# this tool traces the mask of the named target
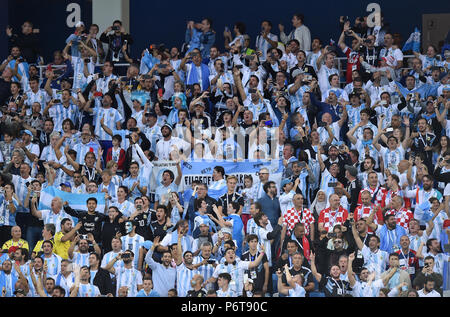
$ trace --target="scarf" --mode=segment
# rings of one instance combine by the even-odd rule
[[[326,194],[323,190],[319,190],[312,204],[310,209],[313,213],[315,212],[317,215],[318,216],[322,210],[323,210],[326,208],[327,204],[326,200],[322,202],[319,202],[317,197],[318,197],[319,192],[323,192],[326,196]],[[315,209],[317,211],[314,211]]]
[[[202,77],[202,89],[203,91],[208,89],[210,84],[209,79],[209,70],[208,66],[202,63],[200,66],[201,67]],[[187,78],[186,85],[192,85],[199,82],[197,70],[197,66],[195,66],[192,62],[191,67],[189,73],[187,74]]]

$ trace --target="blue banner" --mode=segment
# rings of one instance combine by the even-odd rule
[[[69,202],[69,206],[74,209],[87,211],[86,202],[88,198],[93,197],[97,199],[97,211],[104,214],[105,202],[105,197],[104,193],[88,194],[82,194],[70,193],[60,190],[53,186],[49,186],[41,191],[40,201],[38,206],[39,210],[51,209],[51,202],[54,197],[60,197],[64,203],[65,201]]]

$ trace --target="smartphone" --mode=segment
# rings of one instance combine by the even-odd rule
[[[225,32],[230,32],[230,30],[228,26],[225,26]]]
[[[88,239],[88,235],[86,234],[84,234],[80,236],[80,239],[87,240]]]
[[[387,101],[386,100],[382,100],[380,103],[380,105],[387,105]]]
[[[336,238],[337,236],[337,234],[335,233],[328,233],[328,237],[331,238]]]
[[[256,93],[256,89],[250,88],[249,87],[248,91],[251,95],[251,93]]]
[[[56,104],[61,103],[61,100],[59,99],[55,99],[54,98],[53,103],[58,103]]]
[[[129,79],[126,77],[121,77],[121,82],[127,82]]]
[[[328,185],[328,187],[333,187],[331,188],[337,187],[337,182],[329,182]]]
[[[242,69],[243,67],[243,65],[236,65],[235,67],[239,69]]]
[[[161,87],[158,91],[158,96],[162,98],[163,96],[163,90]]]
[[[132,256],[131,255],[130,253],[125,253],[121,255],[121,258],[124,259],[128,259]]]
[[[216,261],[212,259],[208,259],[207,262],[207,264],[214,264],[215,262]]]
[[[306,165],[306,162],[302,161],[299,162],[299,167],[303,168],[306,167],[307,163]]]
[[[248,274],[244,274],[244,284],[247,284],[248,282],[249,277]]]
[[[322,121],[318,123],[318,127],[326,127],[327,125],[327,123]]]
[[[386,129],[386,132],[393,132],[393,128],[391,127],[390,127]]]

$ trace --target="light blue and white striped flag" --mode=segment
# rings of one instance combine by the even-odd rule
[[[49,186],[41,191],[39,206],[39,210],[51,209],[51,202],[54,197],[60,197],[65,203],[65,201],[69,202],[69,206],[74,209],[87,211],[86,202],[88,198],[93,197],[97,199],[97,211],[103,213],[105,205],[104,193],[90,194],[82,194],[70,193],[60,190],[53,186]]]
[[[416,26],[415,29],[413,33],[411,33],[411,34],[407,41],[406,41],[402,50],[404,52],[410,50],[414,51],[415,52],[420,52],[420,40],[421,34],[418,28]]]
[[[431,210],[431,203],[427,200],[415,207],[414,218],[418,220],[420,220],[424,222],[428,222],[434,215],[432,211]]]

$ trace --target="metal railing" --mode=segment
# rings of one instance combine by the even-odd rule
[[[39,78],[41,82],[44,78],[44,75],[47,68],[50,64],[46,64],[48,65],[37,65],[37,67],[39,71]],[[117,63],[119,64],[114,64],[114,68],[128,67],[131,65],[128,63]],[[51,64],[52,68],[61,69],[67,67],[66,65],[52,65]],[[105,64],[97,64],[99,65],[95,65],[95,67],[101,67]],[[71,78],[73,78],[72,76]]]

